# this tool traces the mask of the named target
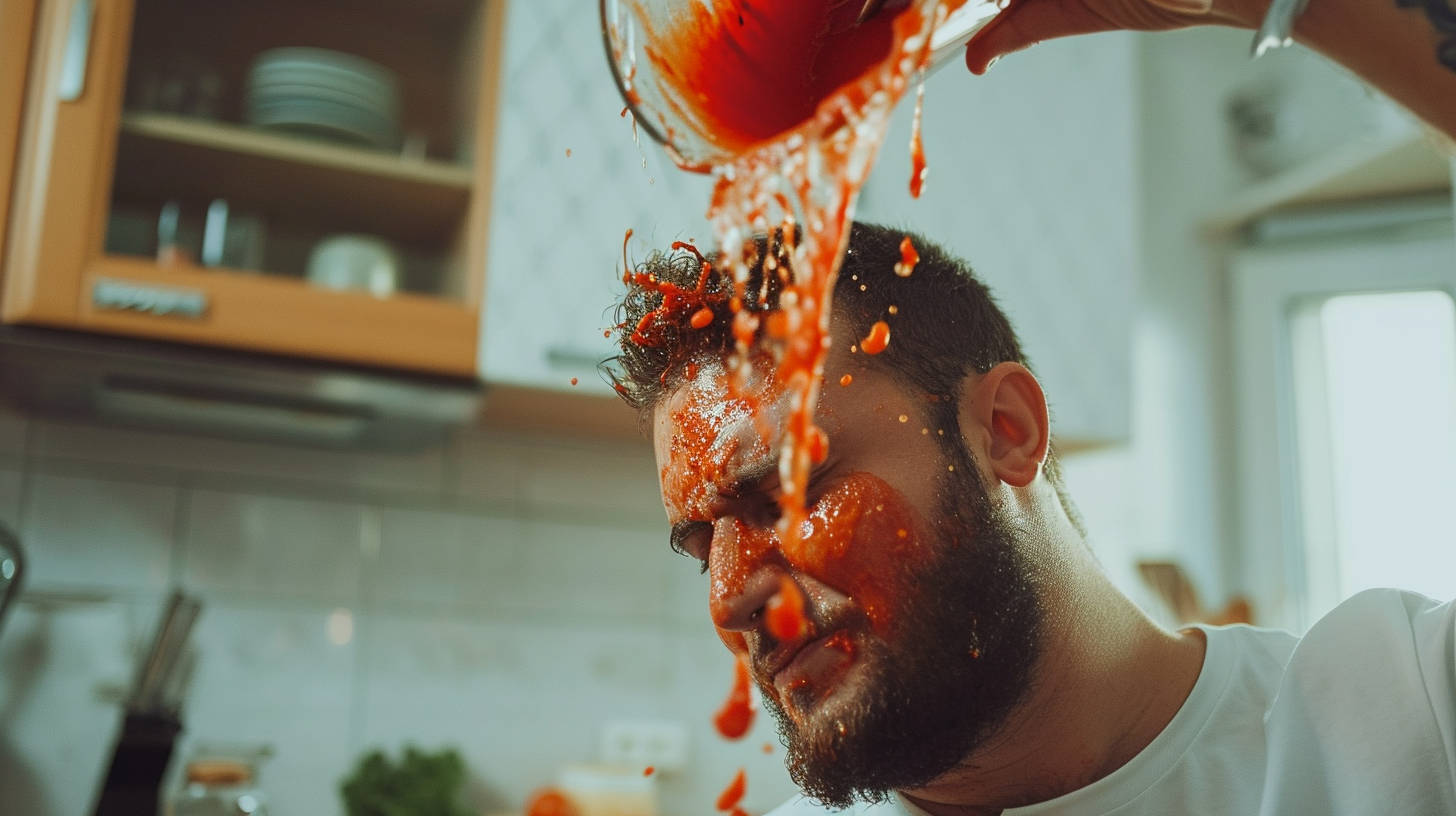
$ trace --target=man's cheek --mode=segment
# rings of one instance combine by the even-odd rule
[[[798,546],[785,555],[795,568],[847,596],[866,614],[877,634],[886,636],[892,630],[904,587],[902,577],[930,554],[924,529],[912,507],[890,485],[872,474],[856,472],[816,502]]]

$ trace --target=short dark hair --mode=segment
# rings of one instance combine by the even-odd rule
[[[960,384],[973,372],[983,374],[1004,361],[1032,367],[1009,320],[990,291],[968,264],[917,233],[857,221],[852,225],[847,251],[835,285],[832,309],[856,338],[866,337],[875,321],[885,320],[891,328],[891,342],[879,355],[860,355],[862,364],[888,375],[925,398],[926,419],[937,428],[957,428]],[[732,299],[738,296],[743,310],[760,313],[777,308],[779,291],[793,273],[785,243],[776,236],[762,236],[747,249],[750,274],[743,292],[736,291],[730,272],[712,256],[705,260],[692,251],[656,251],[626,274],[627,289],[616,309],[616,338],[620,353],[601,366],[620,396],[645,416],[683,381],[692,361],[728,353],[734,347]],[[1066,492],[1054,448],[1050,446],[1045,471],[1073,525],[1083,530],[1081,518]],[[910,275],[901,276],[896,270],[907,237],[920,257]],[[711,311],[712,322],[693,328],[693,318],[704,309]],[[958,434],[940,439],[942,445],[963,445]],[[675,294],[671,303],[663,293],[664,285]]]
[[[967,264],[918,234],[855,222],[835,289],[832,308],[857,338],[866,336],[876,321],[888,321],[893,339],[883,353],[862,359],[866,365],[894,376],[903,384],[934,398],[954,397],[970,372],[985,373],[1001,362],[1028,363],[1015,332],[992,295]],[[717,264],[709,271],[699,297],[679,309],[662,309],[665,297],[658,289],[664,283],[685,291],[697,288],[703,270],[700,260],[688,251],[655,252],[635,268],[617,310],[617,339],[621,354],[606,363],[607,374],[624,400],[641,411],[650,411],[677,383],[686,362],[710,353],[725,354],[733,345],[729,299],[734,295],[732,277]],[[775,308],[787,264],[781,242],[760,237],[752,251],[751,271],[742,307],[755,312]],[[906,237],[920,257],[911,274],[902,277],[895,272]],[[713,311],[713,321],[700,329],[691,327],[692,314],[705,306]],[[763,263],[773,253],[773,264]]]

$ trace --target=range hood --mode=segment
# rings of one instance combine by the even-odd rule
[[[442,441],[452,428],[476,422],[482,405],[483,387],[473,380],[436,377],[214,349],[31,327],[0,326],[0,399],[30,413],[73,420],[264,441],[396,452],[417,451]]]

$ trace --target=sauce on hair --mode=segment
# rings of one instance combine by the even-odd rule
[[[890,339],[890,330],[888,324],[884,321],[878,321],[872,325],[869,333],[859,344],[862,351],[867,354],[874,355],[881,353],[888,346]]]

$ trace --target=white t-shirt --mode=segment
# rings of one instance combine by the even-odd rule
[[[1190,696],[1164,730],[1129,763],[1095,783],[1052,800],[1005,811],[1005,816],[1156,816],[1191,813],[1207,816],[1349,816],[1373,814],[1456,814],[1456,607],[1397,590],[1371,590],[1352,597],[1321,620],[1301,639],[1284,632],[1243,626],[1203,627],[1208,639],[1203,666]],[[899,797],[888,803],[855,806],[844,816],[927,816]],[[821,816],[832,811],[802,796],[774,810],[769,816]]]

